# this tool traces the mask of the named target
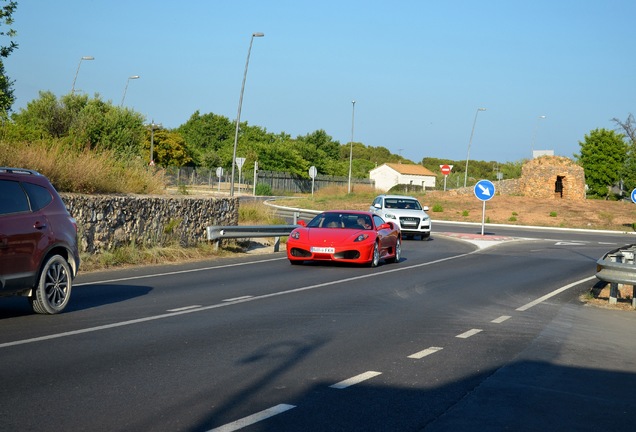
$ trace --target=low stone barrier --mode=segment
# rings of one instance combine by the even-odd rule
[[[72,216],[78,221],[80,251],[93,254],[133,243],[140,245],[162,245],[177,242],[182,246],[191,246],[206,239],[206,227],[212,225],[238,225],[238,198],[232,197],[217,198],[180,196],[175,197],[124,195],[87,195],[62,193],[61,196]]]

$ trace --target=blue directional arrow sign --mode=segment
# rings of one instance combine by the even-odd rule
[[[490,200],[494,196],[495,192],[495,186],[491,181],[487,180],[481,180],[477,182],[474,188],[474,194],[479,200],[484,201]]]
[[[633,190],[632,190],[631,194],[631,198],[632,202],[636,203],[636,189],[635,189]]]

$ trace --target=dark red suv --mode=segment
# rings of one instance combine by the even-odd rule
[[[70,298],[73,280],[78,270],[80,262],[77,241],[77,227],[75,219],[71,217],[59,195],[46,177],[35,171],[26,169],[0,167],[0,296],[19,295],[28,297],[34,311],[43,314],[53,314],[61,312],[67,305]]]

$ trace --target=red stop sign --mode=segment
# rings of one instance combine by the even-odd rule
[[[443,175],[449,175],[451,171],[451,167],[448,165],[442,165],[441,167],[441,171]]]

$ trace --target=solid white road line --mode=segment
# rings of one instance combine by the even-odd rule
[[[194,309],[202,307],[201,305],[190,305],[192,306],[187,306],[179,308],[171,309],[167,310],[167,312],[177,312],[181,311]]]
[[[251,296],[242,296],[240,297],[239,297],[227,299],[222,300],[222,301],[227,302],[233,302],[235,301],[247,299],[253,297]]]
[[[590,276],[592,277],[585,278],[567,285],[551,292],[527,304],[516,309],[518,311],[525,311],[536,305],[541,303],[546,300],[568,289],[578,285],[585,282],[596,279],[596,276]]]
[[[381,374],[381,372],[369,371],[332,385],[331,384],[330,388],[339,389],[344,389],[348,387],[359,383],[372,378]]]
[[[408,358],[419,359],[420,359],[424,357],[435,353],[443,349],[442,347],[429,347],[429,348],[408,356]]]
[[[253,261],[220,265],[208,267],[186,270],[182,270],[160,273],[149,274],[143,275],[120,278],[74,284],[73,287],[101,284],[125,281],[144,279],[157,277],[168,276],[179,274],[194,273],[204,271],[220,269],[232,267],[247,266],[247,265],[260,264],[273,261],[285,260],[288,258],[284,257],[285,258],[275,258]]]
[[[472,329],[468,331],[463,333],[456,336],[457,338],[461,338],[465,339],[475,335],[483,331],[481,330],[483,329]]]
[[[264,420],[289,410],[296,407],[294,405],[280,404],[273,407],[251,415],[236,421],[210,430],[209,432],[230,432],[235,431]]]
[[[503,322],[511,318],[511,316],[503,315],[491,321],[492,323],[496,323],[498,324]]]

